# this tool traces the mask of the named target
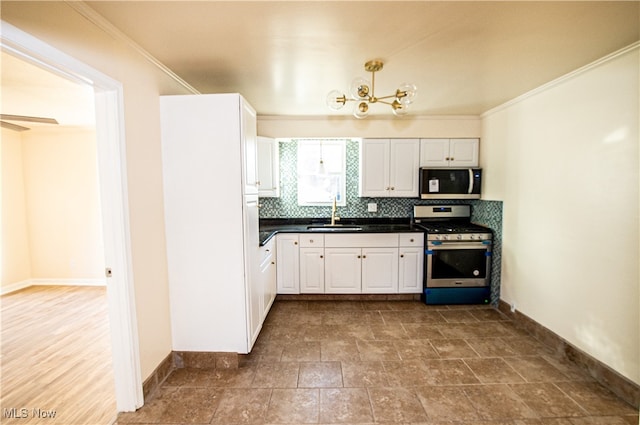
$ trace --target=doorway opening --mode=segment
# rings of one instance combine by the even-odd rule
[[[109,326],[109,336],[111,344],[116,405],[118,411],[133,411],[143,404],[142,389],[133,285],[128,217],[126,167],[122,95],[122,84],[109,77],[3,21],[0,39],[0,48],[4,52],[74,82],[90,86],[94,93],[96,151],[99,182],[102,223],[102,236],[104,247],[104,260]],[[0,255],[4,258],[3,250]]]

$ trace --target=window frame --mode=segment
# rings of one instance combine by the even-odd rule
[[[337,159],[340,166],[340,172],[327,172],[326,175],[338,178],[337,187],[337,194],[339,195],[336,201],[336,206],[346,206],[346,173],[347,151],[346,147],[347,143],[347,139],[326,138],[308,138],[306,139],[294,139],[297,143],[296,155],[297,171],[296,169],[297,185],[297,197],[296,201],[298,206],[332,206],[334,199],[329,199],[324,201],[319,199],[313,200],[301,199],[301,193],[306,192],[305,187],[305,182],[308,177],[322,175],[317,172],[311,172],[309,168],[302,168],[303,160],[302,162],[300,147],[311,147],[318,152],[318,163],[321,157],[326,164],[327,158],[335,164],[335,161],[326,155],[332,151],[321,147],[330,146],[340,148],[341,158]]]

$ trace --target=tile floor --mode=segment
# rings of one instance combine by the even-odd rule
[[[625,403],[573,366],[556,360],[549,349],[515,328],[507,318],[494,309],[476,306],[427,306],[418,302],[396,301],[279,301],[274,304],[252,353],[242,357],[238,370],[177,369],[164,383],[156,397],[135,413],[120,414],[118,423],[171,424],[358,424],[483,425],[638,425],[638,410]]]

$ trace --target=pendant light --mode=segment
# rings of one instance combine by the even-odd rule
[[[371,81],[361,78],[356,78],[350,86],[349,97],[339,90],[334,90],[329,93],[326,100],[328,107],[334,110],[338,110],[344,107],[347,102],[354,102],[354,107],[353,114],[356,118],[361,119],[368,116],[371,104],[379,103],[391,106],[393,113],[397,116],[407,115],[409,106],[412,104],[417,94],[417,88],[414,84],[406,83],[401,84],[394,94],[379,97],[375,96],[375,73],[379,71],[383,68],[383,62],[378,60],[372,60],[366,62],[364,66],[365,70],[371,73]]]

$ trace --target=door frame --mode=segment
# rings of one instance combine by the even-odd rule
[[[5,22],[1,20],[0,48],[24,60],[70,80],[93,87],[95,95],[95,102],[98,170],[99,174],[105,257],[105,267],[113,272],[106,280],[117,411],[134,411],[144,404],[142,383],[132,264],[126,165],[126,148],[122,83]]]

